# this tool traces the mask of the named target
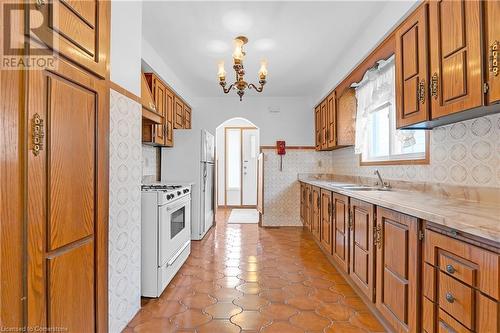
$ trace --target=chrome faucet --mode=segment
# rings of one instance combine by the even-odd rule
[[[390,187],[389,183],[383,181],[383,180],[378,169],[376,170],[375,170],[374,174],[378,177],[379,181],[377,184],[379,186],[383,189],[389,189]]]

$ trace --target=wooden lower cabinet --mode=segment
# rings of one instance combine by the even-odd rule
[[[336,193],[332,193],[333,217],[334,215],[333,222],[333,252],[332,254],[333,258],[342,269],[347,273],[349,270],[349,245],[348,241],[349,233],[349,197]]]
[[[440,332],[499,332],[500,328],[499,286],[500,274],[500,250],[493,252],[448,236],[436,231],[425,230],[422,311],[426,315],[422,317],[423,328],[427,333]]]
[[[321,189],[321,213],[320,236],[320,243],[323,248],[330,254],[332,253],[332,192],[327,190]]]
[[[420,310],[419,303],[420,255],[420,247],[419,234],[421,221],[416,218],[394,211],[377,206],[377,223],[375,240],[376,250],[376,307],[387,322],[391,325],[395,332],[419,332],[419,316]]]
[[[313,186],[311,189],[312,196],[311,213],[311,220],[310,218],[311,226],[311,231],[313,235],[316,240],[320,241],[320,230],[321,208],[321,192],[320,188]]]
[[[350,198],[350,214],[351,218],[349,247],[350,251],[349,270],[349,275],[352,280],[372,303],[375,299],[375,259],[374,238],[373,240],[375,221],[375,205],[356,199]]]
[[[42,70],[27,71],[28,92],[27,107],[30,124],[28,132],[30,150],[27,154],[27,254],[28,258],[26,270],[27,327],[60,327],[70,332],[80,332],[107,331],[107,229],[109,153],[108,143],[109,131],[109,87],[105,82],[59,59],[56,71]]]
[[[303,183],[300,183],[300,218],[303,225],[304,227],[306,224],[306,219],[307,203],[308,199],[307,188],[307,184]]]

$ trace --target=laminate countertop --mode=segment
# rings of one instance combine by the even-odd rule
[[[346,183],[328,180],[302,179],[299,178],[299,181],[367,202],[403,213],[466,233],[499,243],[500,243],[500,203],[488,203],[446,198],[431,195],[426,193],[397,189],[392,189],[388,191],[374,191],[350,190],[342,188]]]

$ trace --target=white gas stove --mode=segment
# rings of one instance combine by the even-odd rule
[[[153,183],[142,186],[141,233],[142,237],[141,256],[141,291],[143,297],[159,297],[165,288],[175,275],[190,254],[191,230],[191,186]]]

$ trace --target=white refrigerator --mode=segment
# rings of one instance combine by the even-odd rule
[[[214,135],[203,129],[201,131],[189,130],[178,130],[174,132],[174,148],[162,148],[161,178],[163,183],[188,183],[192,184],[192,189],[191,196],[192,200],[191,207],[191,238],[194,240],[201,240],[212,226],[214,219],[214,189],[215,167],[215,140]]]

